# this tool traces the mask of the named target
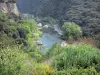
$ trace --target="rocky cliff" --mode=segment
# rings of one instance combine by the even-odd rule
[[[18,11],[16,4],[16,1],[14,0],[0,0],[0,11],[4,12],[5,13],[13,13],[17,15],[19,14]]]

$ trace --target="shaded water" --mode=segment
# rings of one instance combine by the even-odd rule
[[[42,41],[44,49],[42,49],[42,53],[43,51],[44,53],[48,51],[48,49],[49,49],[56,43],[61,42],[60,35],[59,35],[54,31],[52,30],[48,32],[45,31],[45,33],[44,31],[40,39]]]

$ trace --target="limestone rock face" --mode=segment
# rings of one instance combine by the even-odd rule
[[[4,12],[5,13],[13,13],[17,15],[19,14],[16,4],[16,1],[14,0],[0,0],[0,11]]]

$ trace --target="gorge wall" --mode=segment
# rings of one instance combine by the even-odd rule
[[[16,0],[0,0],[0,11],[4,12],[5,13],[13,13],[17,15],[19,14],[16,4]]]

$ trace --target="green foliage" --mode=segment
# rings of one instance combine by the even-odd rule
[[[27,3],[28,6],[30,3],[32,9],[29,11],[34,10],[31,13],[35,14],[35,16],[44,16],[42,17],[48,16],[52,17],[58,20],[61,24],[66,21],[77,23],[78,25],[82,26],[82,30],[83,30],[85,36],[91,36],[89,35],[93,36],[94,34],[98,34],[100,31],[100,5],[99,0],[41,0],[43,1],[39,0],[35,0],[34,2],[31,1],[30,0],[28,5],[28,2]],[[21,7],[23,5],[19,6],[22,8],[20,9],[23,9],[23,7]],[[30,10],[28,9],[30,8],[26,9],[26,10]],[[24,7],[25,5],[26,5],[25,3]]]
[[[24,50],[19,47],[8,47],[4,49],[0,49],[0,75],[31,75],[29,74],[34,75],[52,75],[53,72],[54,74],[54,69],[49,66],[49,65],[38,63],[31,58],[28,54],[23,51]]]
[[[40,36],[41,35],[41,32],[40,32],[37,27],[37,23],[35,22],[35,20],[32,19],[31,20],[25,20],[19,25],[19,27],[18,27],[18,32],[19,32],[20,37],[21,37],[23,38],[26,39],[27,44],[30,48],[33,48],[34,47],[34,43],[33,42],[35,40],[39,39]],[[33,46],[33,47],[32,46]]]
[[[48,65],[46,64],[36,64],[35,67],[33,75],[54,75],[52,74],[56,71]]]
[[[25,52],[21,49],[17,47],[11,47],[13,48],[8,47],[4,49],[0,49],[0,75],[28,75],[28,73],[32,70],[32,64],[30,63],[32,63],[31,59],[28,54],[24,53]],[[30,65],[31,67],[29,67]]]
[[[49,49],[49,51],[45,54],[49,57],[50,57],[58,55],[62,52],[62,48],[60,44],[58,43],[57,43],[53,45],[51,49]]]
[[[6,47],[15,45],[15,41],[13,40],[14,39],[6,36],[8,35],[4,34],[1,36],[0,37],[0,50],[2,48],[6,48]]]
[[[5,15],[6,18],[3,17],[0,17],[0,31],[5,32],[5,34],[9,35],[13,37],[14,36],[16,36],[17,39],[18,37],[26,39],[32,41],[38,39],[41,34],[42,33],[38,30],[36,21],[34,19],[24,20],[20,20],[8,19],[7,15],[6,17]],[[2,14],[0,15],[2,16]],[[36,34],[38,35],[35,35]]]
[[[2,18],[3,16],[3,19],[6,15],[2,12],[0,12],[0,18]]]
[[[99,75],[100,70],[99,66],[100,68],[100,60],[99,62],[100,58],[100,51],[99,51],[96,49],[91,47],[91,46],[82,45],[76,46],[78,45],[73,46],[75,45],[71,45],[63,48],[59,45],[61,44],[55,44],[50,50],[48,53],[49,57],[53,59],[52,62],[53,62],[53,66],[56,70],[53,75]]]
[[[72,22],[73,23],[69,22],[65,22],[63,26],[62,27],[63,33],[63,37],[67,40],[71,40],[79,38],[81,35],[82,37],[82,31],[80,27],[76,24]]]
[[[1,36],[3,34],[7,34],[7,36],[12,37],[14,32],[18,31],[17,30],[17,27],[18,25],[16,21],[11,19],[7,19],[9,18],[6,16],[4,17],[0,17],[0,30]]]
[[[58,71],[53,74],[55,75],[99,75],[100,73],[97,73],[97,72],[94,67],[90,67],[86,69],[82,69],[74,68],[61,71]]]
[[[41,34],[42,33],[38,30],[36,21],[34,20],[26,20],[21,24],[21,28],[25,28],[25,29],[27,32],[27,39],[30,38],[32,38],[36,40],[37,39],[38,39]],[[38,35],[35,35],[36,34]]]
[[[59,22],[55,19],[49,16],[48,17],[44,17],[42,20],[43,25],[44,24],[48,24],[48,23],[52,25],[58,24],[56,23]]]
[[[0,38],[1,36],[0,41],[0,48],[4,48],[8,46],[15,45],[15,44],[18,45],[18,44],[22,45],[22,46],[27,48],[28,49],[24,51],[28,52],[31,56],[35,56],[34,55],[32,55],[36,53],[34,52],[39,53],[37,50],[37,46],[33,41],[37,40],[37,38],[38,40],[41,34],[42,33],[38,30],[36,21],[33,19],[23,20],[15,19],[17,20],[10,18],[9,20],[8,16],[3,17],[5,16],[2,17],[0,17]],[[1,15],[2,16],[3,12]]]
[[[100,72],[100,63],[96,65],[95,68],[97,72]]]
[[[37,49],[37,44],[33,43],[35,42],[32,42],[38,40],[41,34],[42,33],[38,30],[37,25],[37,24],[34,19],[28,20],[15,20],[10,18],[9,20],[7,16],[6,15],[4,19],[4,17],[1,18],[0,16],[0,75],[52,75],[52,74],[54,71],[55,70],[48,65],[43,64],[39,63],[36,62],[40,62],[42,58],[42,56]],[[20,44],[20,48],[19,46]],[[23,49],[24,48],[26,49]]]
[[[54,67],[58,70],[63,70],[74,67],[81,69],[79,68],[84,68],[85,69],[91,66],[94,66],[100,63],[100,51],[96,49],[91,47],[92,46],[80,45],[76,46],[78,45],[70,45],[72,46],[68,46],[62,49],[62,52],[54,57],[53,66],[56,66]]]
[[[0,14],[1,18],[0,16],[0,75],[54,75],[52,74],[57,75],[100,75],[100,51],[97,49],[90,46],[82,45],[70,45],[66,47],[61,47],[61,45],[60,44],[56,44],[50,49],[48,53],[47,53],[49,57],[53,58],[52,65],[52,67],[46,64],[39,63],[37,63],[41,61],[42,57],[42,56],[37,49],[38,49],[38,46],[34,43],[32,42],[38,39],[40,37],[41,33],[38,29],[37,26],[37,22],[36,24],[35,20],[20,20],[8,19],[8,17],[4,16],[6,14]],[[65,34],[65,39],[75,39],[79,38],[82,34],[82,31],[80,27],[74,23],[66,22],[65,22],[63,26],[64,36]],[[96,38],[96,40],[99,40],[99,34]],[[20,44],[21,47],[20,48],[18,44]],[[25,50],[23,50],[23,47],[25,47]],[[67,37],[69,38],[66,38]]]
[[[42,33],[38,30],[36,21],[32,19],[30,20],[24,20],[23,23],[22,22],[18,28],[18,30],[20,33],[19,32],[20,36],[22,36],[26,41],[26,45],[27,43],[28,49],[26,51],[29,55],[38,59],[40,59],[42,57],[37,50],[37,46],[35,42],[34,44],[34,41],[39,39],[39,38]],[[37,57],[37,55],[38,55],[38,56]]]

